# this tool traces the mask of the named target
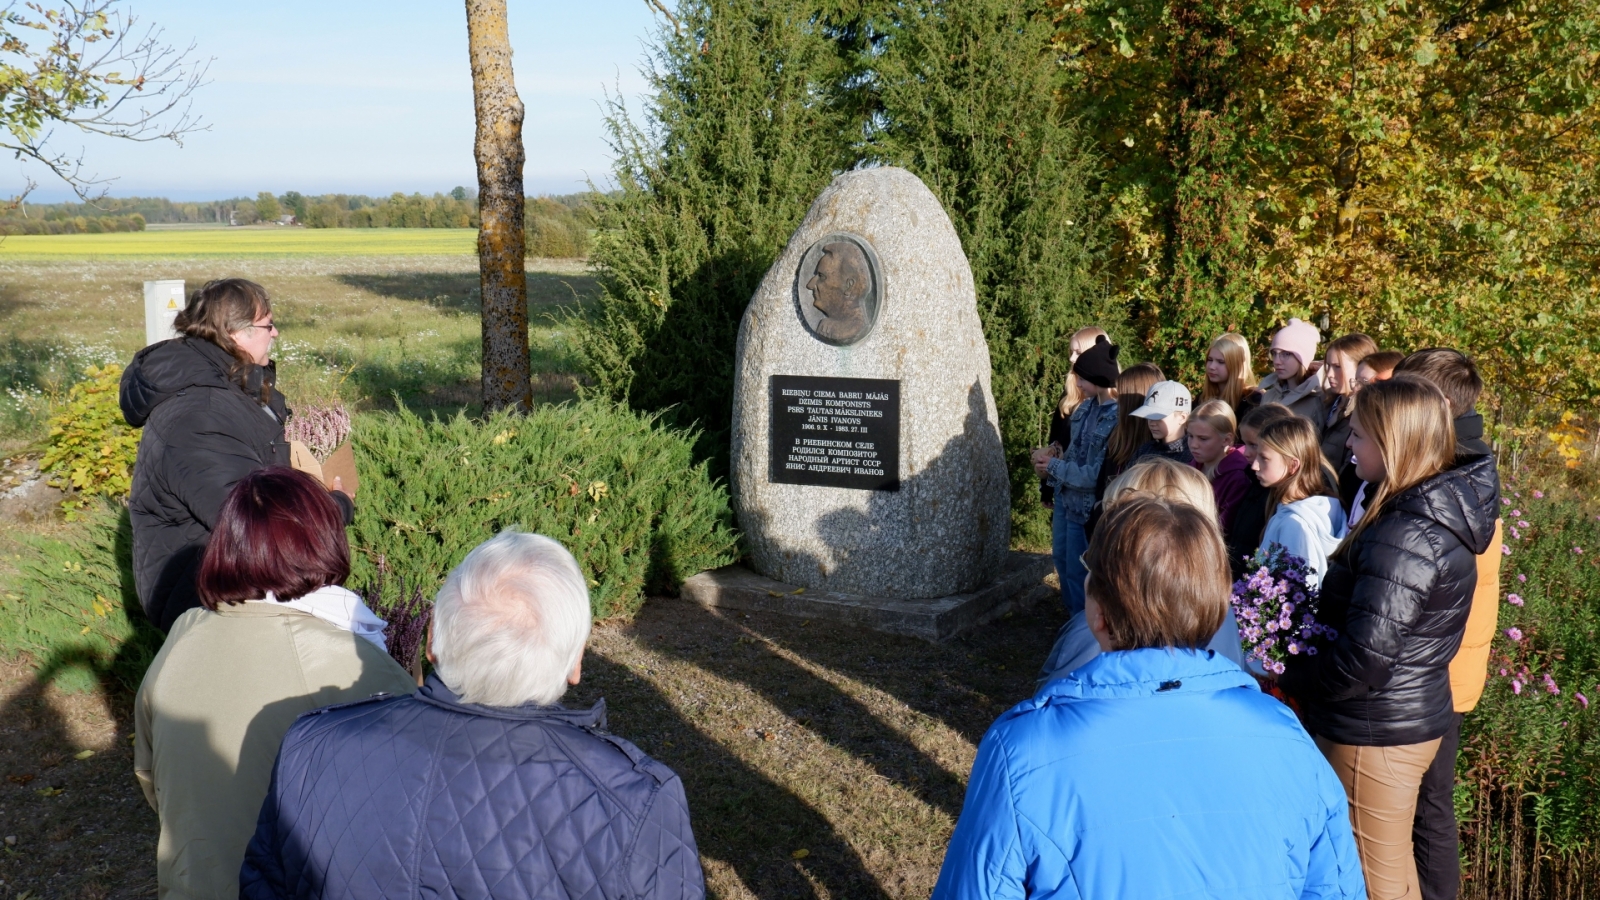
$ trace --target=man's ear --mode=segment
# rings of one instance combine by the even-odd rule
[[[579,657],[567,679],[569,684],[575,686],[581,682],[582,670],[582,653]]]

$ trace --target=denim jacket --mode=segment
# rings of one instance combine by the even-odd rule
[[[1055,512],[1069,521],[1081,523],[1086,521],[1095,502],[1095,489],[1107,442],[1117,420],[1118,403],[1114,397],[1095,402],[1086,400],[1074,410],[1071,421],[1072,442],[1062,457],[1050,460],[1045,478],[1055,489]]]

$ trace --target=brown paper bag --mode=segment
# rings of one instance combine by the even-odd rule
[[[320,482],[324,481],[323,471],[321,466],[310,449],[301,441],[290,441],[290,465],[295,469],[309,474]]]
[[[358,488],[358,479],[352,446],[346,441],[333,451],[321,465],[322,478],[325,485],[332,490],[335,478],[341,479],[344,492],[353,498]]]

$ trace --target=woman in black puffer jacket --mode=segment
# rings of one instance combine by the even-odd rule
[[[192,295],[174,323],[182,337],[153,344],[138,353],[122,375],[119,401],[126,421],[142,430],[129,501],[135,587],[146,616],[165,633],[184,611],[200,605],[195,579],[218,512],[234,485],[253,470],[290,463],[289,445],[284,438],[284,424],[289,414],[283,395],[277,391],[270,349],[277,334],[266,289],[242,278],[209,282]],[[348,524],[354,507],[346,495],[335,491],[333,497]]]
[[[1476,556],[1489,546],[1498,509],[1499,483],[1491,455],[1456,457],[1454,431],[1447,401],[1436,386],[1407,376],[1369,386],[1356,395],[1350,443],[1360,477],[1379,488],[1335,556],[1323,584],[1319,619],[1339,629],[1338,639],[1316,656],[1293,657],[1279,685],[1300,703],[1306,724],[1346,787],[1369,894],[1375,900],[1419,895],[1411,835],[1420,782],[1454,716],[1448,667],[1462,640],[1477,577]]]

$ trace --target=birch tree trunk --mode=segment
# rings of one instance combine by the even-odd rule
[[[481,221],[478,243],[480,269],[482,340],[482,400],[485,412],[510,406],[525,410],[531,408],[531,373],[524,259],[523,106],[515,90],[505,0],[466,0],[470,57],[476,121],[475,147]]]

